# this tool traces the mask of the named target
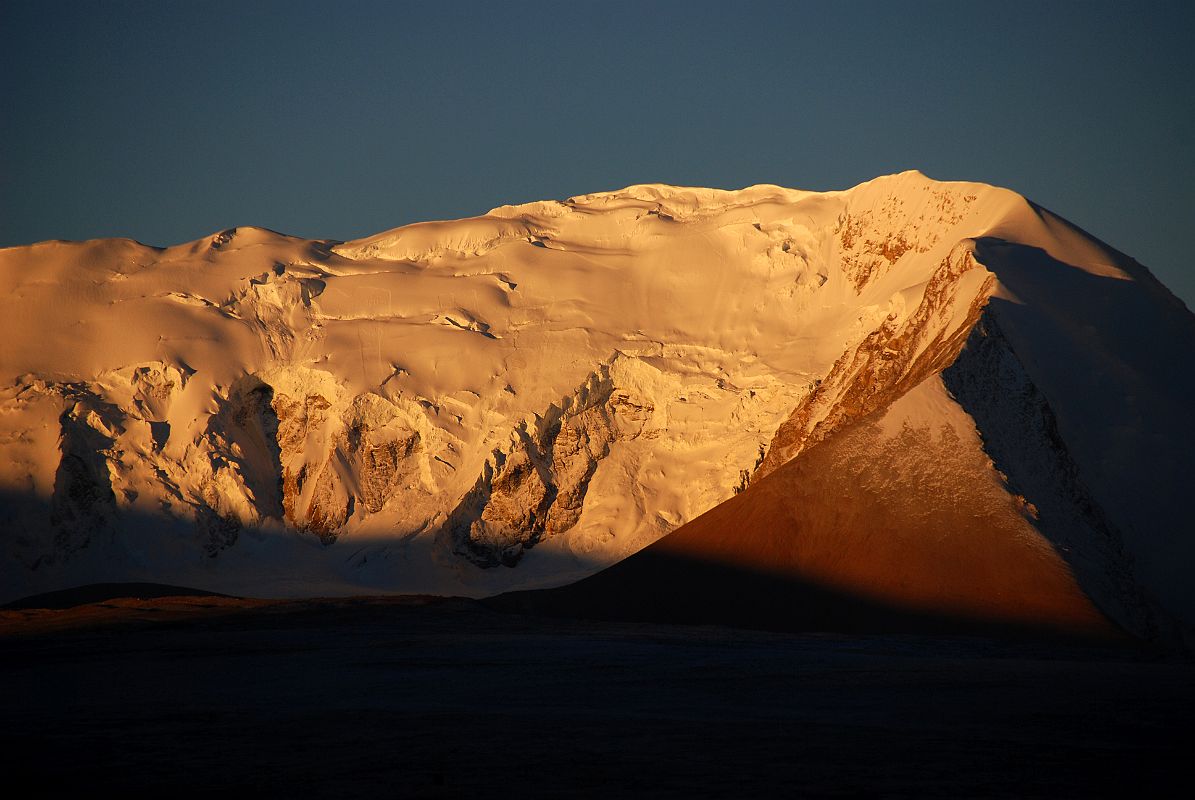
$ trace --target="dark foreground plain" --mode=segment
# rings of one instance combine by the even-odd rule
[[[961,636],[833,635],[758,632],[716,627],[568,620],[504,613],[471,601],[418,598],[291,601],[252,601],[210,596],[109,600],[72,608],[0,610],[0,763],[10,786],[25,778],[40,796],[83,790],[119,794],[467,797],[492,796],[819,796],[957,797],[1190,796],[1195,783],[1185,739],[1195,713],[1195,670],[1189,660],[1129,646],[1067,644]]]

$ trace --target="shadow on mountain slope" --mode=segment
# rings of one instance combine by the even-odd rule
[[[917,544],[918,538],[871,521],[876,509],[855,500],[814,525],[813,536],[790,536],[796,510],[813,508],[800,500],[804,491],[822,495],[835,480],[826,472],[826,481],[806,480],[790,464],[652,547],[584,581],[557,589],[514,593],[481,602],[499,609],[572,617],[722,625],[745,629],[863,632],[996,633],[1054,632],[1103,635],[1112,629],[1047,570],[1021,569],[995,549],[979,547],[958,553]],[[123,597],[202,596],[217,595],[192,572],[155,572],[140,564],[121,544],[119,531],[69,556],[64,563],[42,561],[29,578],[49,569],[54,577],[48,583],[31,580],[24,589],[14,581],[14,561],[9,560],[4,581],[12,597],[24,597],[9,608],[64,608]],[[842,564],[853,563],[857,578],[868,583],[927,587],[934,582],[938,561],[950,566],[945,594],[970,593],[982,604],[996,604],[996,610],[957,607],[938,596],[920,604],[819,580],[810,569],[840,569]],[[185,536],[164,518],[133,513],[122,515],[121,524],[137,526],[141,538],[153,535],[180,539],[170,546],[186,545]],[[695,548],[672,547],[676,540],[696,527],[703,532]],[[312,583],[309,594],[347,594],[346,590]],[[20,498],[29,505],[37,499],[6,493],[0,495],[0,509]],[[1024,605],[1033,613],[1005,613],[999,609]],[[725,546],[734,552],[718,554],[707,549]],[[992,576],[1008,577],[993,590]],[[65,584],[74,588],[35,594]],[[217,569],[220,557],[204,560]],[[793,480],[804,486],[794,493]],[[372,593],[362,584],[358,594]],[[821,508],[833,513],[833,503]]]
[[[1116,637],[1122,635],[1094,606],[1076,582],[1064,559],[1040,537],[996,483],[963,462],[948,462],[946,473],[935,467],[959,443],[935,440],[912,428],[885,443],[875,420],[866,420],[813,447],[744,491],[635,555],[583,581],[556,589],[511,593],[484,601],[498,608],[558,616],[725,625],[759,629],[864,632],[1034,633],[1086,637]],[[983,459],[980,451],[966,457]]]
[[[977,258],[1002,281],[1005,297],[994,298],[955,362],[941,374],[952,400],[973,418],[983,448],[970,455],[991,460],[986,481],[976,463],[961,469],[948,442],[932,446],[906,431],[894,439],[899,450],[883,453],[875,426],[886,408],[809,449],[737,496],[626,560],[574,585],[544,591],[511,593],[488,601],[495,607],[561,616],[716,624],[786,630],[900,631],[1032,631],[1094,636],[1119,635],[1117,623],[1145,638],[1178,639],[1166,618],[1190,613],[1191,592],[1178,577],[1189,573],[1195,543],[1184,502],[1195,467],[1186,400],[1195,393],[1195,339],[1195,318],[1138,264],[1120,264],[1134,281],[1095,275],[1052,257],[1041,249],[990,238],[977,241]]]
[[[512,592],[479,601],[483,605],[501,611],[558,618],[693,625],[714,625],[751,630],[867,634],[943,634],[1075,639],[1120,639],[1125,637],[1110,625],[1097,623],[1066,631],[1050,621],[1008,621],[907,607],[794,577],[786,577],[700,559],[655,552],[650,548],[583,581],[554,589]]]
[[[1167,618],[1195,619],[1195,599],[1186,579],[1195,561],[1188,506],[1195,449],[1188,408],[1195,385],[1195,318],[1139,265],[1119,263],[1135,280],[1096,275],[1054,258],[1044,250],[988,236],[976,241],[976,257],[998,277],[1004,291],[991,301],[958,358],[940,376],[955,402],[973,418],[986,455],[1004,480],[1007,492],[1025,503],[1021,510],[995,509],[990,498],[969,495],[979,482],[941,464],[950,447],[900,440],[903,472],[875,454],[874,418],[859,420],[636,556],[570,587],[505,595],[491,601],[495,606],[564,615],[720,624],[744,627],[861,631],[1018,629],[1105,636],[1116,631],[1101,611],[1139,636],[1169,638]],[[18,507],[37,506],[36,498],[0,496],[0,517],[9,553],[33,565],[48,531],[21,530]],[[92,580],[173,580],[172,575],[152,575],[133,558]],[[171,563],[157,555],[195,556],[189,534],[174,530],[148,563]],[[121,525],[180,525],[148,516],[135,521],[121,509]],[[960,480],[937,484],[925,477],[944,474]],[[110,537],[119,552],[121,531]]]
[[[987,451],[1012,487],[1042,508],[1041,531],[1067,556],[1085,589],[1123,624],[1146,636],[1183,637],[1173,627],[1190,629],[1195,619],[1195,595],[1187,578],[1195,564],[1190,499],[1195,463],[1195,429],[1191,424],[1191,398],[1195,396],[1195,316],[1141,265],[1115,253],[1115,265],[1133,279],[1097,275],[1057,259],[1042,249],[990,237],[976,241],[976,258],[997,276],[1004,291],[994,298],[956,363],[942,373],[949,390],[975,419]]]

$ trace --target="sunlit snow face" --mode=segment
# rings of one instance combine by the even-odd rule
[[[759,185],[735,192],[651,185],[551,202],[501,207],[482,217],[410,226],[334,246],[245,227],[161,251],[125,241],[52,243],[0,253],[0,268],[21,278],[0,302],[1,369],[17,382],[5,396],[5,480],[24,528],[46,532],[16,545],[14,569],[28,583],[30,565],[50,556],[60,577],[144,567],[232,585],[319,586],[476,594],[570,580],[619,560],[694,519],[805,452],[885,409],[952,364],[994,292],[1009,297],[1010,342],[1033,366],[1051,363],[1050,346],[1082,364],[1081,346],[1137,364],[1135,343],[1100,351],[1115,335],[1088,337],[1057,320],[1079,318],[1104,285],[1124,286],[1126,304],[1147,308],[1131,265],[1011,193],[976,184],[940,184],[909,172],[825,195]],[[1132,436],[1120,433],[1101,444],[1074,441],[1075,457],[1095,470],[1104,453],[1130,453]],[[1090,393],[1079,370],[1061,366],[1034,375],[1066,398]],[[1138,399],[1163,377],[1146,369],[1124,383]],[[1090,479],[1108,491],[1107,508],[1124,509],[1110,480]],[[1170,449],[1149,449],[1156,464],[1174,463]],[[1164,478],[1145,464],[1139,474],[1162,487]]]

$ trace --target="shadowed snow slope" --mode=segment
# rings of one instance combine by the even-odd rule
[[[899,600],[982,616],[1052,618],[1060,625],[1094,625],[1090,603],[1135,633],[1180,637],[1195,615],[1183,578],[1195,564],[1185,500],[1194,466],[1186,409],[1195,361],[1195,320],[1146,270],[1011,192],[979,184],[936,182],[912,171],[820,195],[765,185],[734,191],[652,185],[496,209],[479,218],[412,225],[349,243],[310,241],[245,227],[162,250],[123,240],[45,243],[0,251],[0,381],[1,600],[96,581],[156,581],[259,596],[397,592],[485,594],[568,583],[616,563],[741,492],[754,482],[834,453],[819,481],[858,480],[892,523],[872,528],[857,507],[840,533],[829,512],[789,510],[814,515],[837,573],[807,553],[797,560],[829,584],[887,597],[895,589],[867,564],[900,541],[912,547],[906,580],[923,588]],[[938,485],[943,507],[932,513],[911,499]],[[881,491],[884,469],[904,477]]]

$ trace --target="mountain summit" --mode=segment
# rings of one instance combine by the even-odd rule
[[[162,250],[127,240],[48,242],[0,251],[0,541],[1,600],[96,581],[151,581],[259,596],[402,592],[476,595],[566,584],[628,559],[609,573],[656,577],[634,565],[666,554],[773,578],[781,575],[872,602],[992,620],[1076,629],[1115,624],[1145,638],[1189,639],[1195,620],[1195,540],[1189,507],[1195,459],[1189,400],[1195,395],[1195,317],[1143,267],[1015,193],[981,184],[937,182],[911,171],[838,192],[812,193],[764,185],[734,191],[654,185],[498,208],[472,219],[414,224],[351,242],[311,241],[244,227]]]

